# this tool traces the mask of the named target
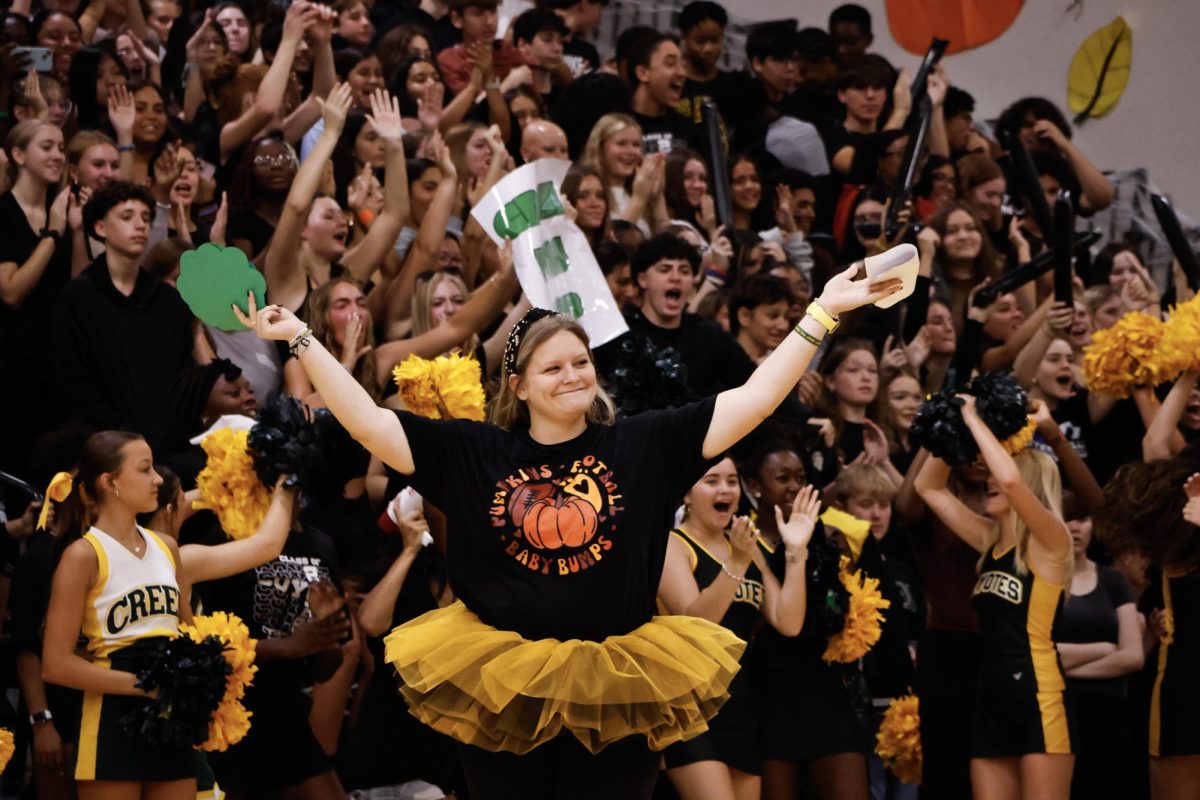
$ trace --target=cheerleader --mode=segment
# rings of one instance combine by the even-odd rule
[[[1165,634],[1160,641],[1151,704],[1149,727],[1150,773],[1152,800],[1192,800],[1200,784],[1200,735],[1194,722],[1200,712],[1200,689],[1197,685],[1197,677],[1200,673],[1200,579],[1200,570],[1193,564],[1163,565],[1161,583]],[[1184,488],[1187,498],[1182,517],[1193,526],[1200,525],[1200,472],[1189,477]],[[1198,538],[1196,530],[1192,527],[1192,539]]]
[[[1061,513],[1061,485],[1057,467],[1049,457],[1028,449],[1012,457],[975,411],[975,397],[961,394],[963,420],[976,442],[990,473],[984,517],[967,508],[947,487],[950,467],[939,458],[929,457],[916,478],[916,489],[927,505],[956,534],[982,554],[972,601],[981,621],[982,665],[976,692],[971,734],[971,778],[974,795],[981,800],[1021,797],[1066,798],[1069,794],[1074,760],[1070,717],[1062,668],[1055,648],[1054,627],[1061,614],[1064,590],[1071,580],[1073,544]]]
[[[744,645],[726,630],[704,620],[681,616],[654,618],[654,601],[665,557],[670,522],[677,501],[721,454],[770,415],[805,370],[824,334],[836,328],[838,314],[895,293],[900,282],[853,281],[857,266],[831,279],[792,335],[762,363],[744,386],[687,406],[615,420],[612,402],[598,385],[587,335],[577,322],[536,308],[515,326],[504,351],[500,389],[489,424],[457,420],[440,421],[381,409],[291,312],[273,305],[258,313],[252,295],[241,321],[264,338],[285,340],[337,419],[368,450],[412,481],[419,493],[446,513],[448,576],[460,601],[400,626],[387,638],[387,658],[400,674],[413,715],[458,740],[470,793],[476,800],[502,797],[649,798],[657,774],[661,748],[701,733],[724,700]]]
[[[44,681],[84,691],[74,773],[81,800],[153,797],[170,800],[196,797],[196,753],[188,744],[152,749],[127,736],[121,725],[123,715],[142,706],[148,694],[135,686],[138,673],[158,640],[176,635],[180,621],[191,621],[188,597],[178,578],[179,550],[175,542],[137,525],[136,514],[155,512],[161,479],[154,469],[151,449],[138,434],[109,430],[92,435],[81,449],[75,483],[66,501],[67,520],[58,543],[60,562],[55,570],[45,628],[42,664]],[[86,641],[86,657],[75,652],[80,636]]]
[[[769,551],[758,541],[753,523],[746,517],[733,518],[741,494],[738,473],[732,459],[726,456],[690,489],[684,500],[685,517],[670,537],[658,598],[669,613],[697,616],[720,624],[748,642],[762,615],[785,636],[796,636],[803,625],[806,605],[804,565],[809,541],[819,512],[819,494],[810,487],[796,494],[787,523],[782,522],[782,511],[776,507],[777,525],[791,558],[782,586],[764,560]],[[668,747],[664,753],[668,776],[684,800],[749,800],[759,798],[761,768],[757,751],[758,728],[748,681],[740,671],[730,686],[730,698],[703,735]]]
[[[742,464],[743,478],[758,507],[758,520],[770,570],[783,582],[798,564],[806,574],[807,614],[798,637],[767,628],[757,638],[748,664],[761,731],[759,748],[763,763],[763,797],[769,800],[798,800],[806,790],[820,800],[866,800],[869,791],[866,755],[870,747],[864,718],[856,707],[854,685],[862,681],[855,665],[834,664],[823,659],[829,637],[835,630],[828,602],[838,583],[838,569],[844,537],[821,524],[804,554],[787,544],[780,521],[780,510],[793,507],[794,499],[809,490],[804,463],[797,448],[789,441],[766,441],[749,453]]]
[[[70,492],[58,508],[63,516],[56,548],[59,559],[53,580],[44,633],[42,672],[44,681],[84,691],[83,709],[78,731],[74,775],[81,800],[138,798],[153,785],[154,797],[220,797],[204,759],[192,747],[150,748],[124,735],[120,718],[143,703],[147,695],[133,684],[158,640],[177,635],[179,620],[190,621],[191,584],[221,578],[268,561],[277,554],[291,524],[295,493],[278,487],[256,536],[215,546],[177,545],[176,509],[185,501],[175,476],[168,487],[154,466],[150,447],[138,434],[109,430],[88,437],[81,451],[74,481],[65,472],[55,477],[70,482]],[[81,635],[87,640],[87,659],[77,654],[75,646]],[[139,518],[164,531],[162,536],[137,523]]]

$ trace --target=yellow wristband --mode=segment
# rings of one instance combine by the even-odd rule
[[[817,300],[813,300],[809,305],[806,310],[807,315],[811,316],[825,328],[827,332],[832,333],[838,328],[840,321],[832,316]]]

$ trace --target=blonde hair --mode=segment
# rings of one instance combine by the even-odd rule
[[[445,271],[438,271],[429,276],[429,280],[418,280],[413,293],[411,307],[412,336],[416,337],[427,332],[435,327],[432,317],[433,298],[439,285],[447,281],[453,283],[462,293],[465,299],[471,296],[464,280],[458,275]],[[472,335],[459,349],[464,353],[473,354],[479,344],[478,335]]]
[[[640,136],[642,132],[640,126],[632,116],[624,113],[616,112],[603,115],[593,127],[585,144],[578,162],[578,166],[594,171],[601,177],[609,202],[610,215],[616,207],[615,200],[611,195],[610,178],[605,167],[604,148],[608,141],[623,130],[630,128],[637,130]],[[626,181],[626,190],[631,191],[633,178],[632,174]]]
[[[50,122],[38,119],[30,119],[18,123],[9,130],[4,142],[4,146],[8,159],[8,172],[10,180],[9,185],[15,184],[23,168],[18,165],[12,155],[15,149],[26,150],[44,127],[58,128]],[[66,178],[67,170],[63,170],[63,177]]]
[[[65,154],[69,164],[73,167],[77,167],[87,150],[97,145],[106,145],[116,149],[116,143],[110,137],[99,131],[93,130],[80,130],[66,143]]]
[[[313,291],[307,301],[307,314],[314,335],[329,351],[334,352],[333,329],[330,319],[333,289],[342,284],[349,284],[363,292],[364,284],[355,278],[345,276],[330,280]],[[352,373],[354,377],[376,402],[382,398],[377,378],[374,354],[369,353],[358,360]],[[369,324],[364,327],[364,345],[374,348],[376,343],[373,325]]]
[[[556,314],[542,319],[530,325],[521,340],[520,348],[517,354],[515,375],[523,375],[534,353],[544,343],[561,331],[568,331],[577,337],[587,349],[588,358],[594,364],[589,339],[586,332],[578,322],[566,316]],[[489,415],[492,423],[504,429],[511,429],[518,421],[529,422],[530,417],[527,403],[519,398],[510,384],[507,364],[501,370],[499,391],[490,406]],[[616,420],[615,404],[598,382],[597,393],[586,413],[587,422],[609,425]]]
[[[1043,506],[1061,520],[1063,516],[1062,505],[1062,486],[1058,466],[1052,458],[1031,448],[1012,456],[1021,480]],[[1028,567],[1025,558],[1031,530],[1011,506],[1007,514],[1016,536],[1016,568],[1019,575],[1027,575]],[[995,538],[990,542],[981,555],[977,566],[980,570],[986,558],[999,540],[1001,526],[997,525]],[[1073,571],[1073,552],[1068,554],[1066,575]]]
[[[841,470],[834,482],[833,488],[834,498],[843,509],[853,495],[864,495],[891,503],[896,497],[897,489],[885,471],[876,464],[859,463],[847,466]]]

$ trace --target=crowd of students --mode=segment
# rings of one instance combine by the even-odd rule
[[[606,0],[539,0],[501,27],[496,0],[362,0],[195,4],[171,0],[13,0],[0,24],[0,124],[5,129],[0,201],[0,463],[5,519],[0,614],[18,707],[0,706],[20,745],[4,782],[40,798],[191,797],[197,790],[240,798],[392,797],[388,788],[423,780],[456,797],[629,796],[700,798],[1191,798],[1200,782],[1199,548],[1122,548],[1147,496],[1162,499],[1164,536],[1197,539],[1200,405],[1195,373],[1121,400],[1087,388],[1081,359],[1094,334],[1136,311],[1162,318],[1189,296],[1186,281],[1156,282],[1131,238],[1078,256],[1072,303],[1056,302],[1051,274],[976,303],[979,290],[1048,249],[1003,141],[1020,140],[1051,204],[1065,189],[1081,221],[1114,202],[1113,184],[1076,144],[1062,110],[1023,86],[991,122],[975,118],[975,99],[940,65],[927,75],[928,134],[911,188],[903,177],[914,112],[913,70],[872,53],[872,18],[861,6],[841,5],[821,28],[771,21],[748,30],[744,70],[725,71],[727,9],[707,0],[682,5],[672,30],[624,29],[608,59],[592,43]],[[564,734],[510,763],[482,755],[490,721],[444,725],[408,711],[431,701],[395,661],[389,630],[460,601],[483,622],[528,638],[602,640],[631,631],[652,612],[706,619],[749,643],[725,701],[705,732],[645,753],[624,740],[588,754]],[[250,735],[203,762],[118,749],[115,713],[140,693],[129,676],[137,640],[173,632],[192,606],[237,613],[259,641]],[[365,448],[343,487],[316,494],[278,487],[262,529],[234,548],[195,488],[206,457],[196,438],[225,415],[253,416],[282,397],[330,410]],[[511,170],[544,157],[573,161],[560,189],[568,214],[586,238],[630,331],[592,351],[579,326],[529,316],[510,254],[492,243],[469,211]],[[909,435],[924,398],[990,370],[1009,371],[1028,395],[1035,431],[1028,449],[1012,455],[966,402],[962,415],[982,456],[974,466],[948,467]],[[432,425],[406,411],[391,374],[405,359],[456,353],[476,359],[500,434]],[[265,278],[268,309],[245,319],[255,331],[228,332],[196,320],[175,287],[182,254],[207,242],[241,251]],[[878,581],[889,605],[878,645],[852,664],[825,660],[841,553]],[[535,506],[561,510],[592,488],[600,526],[628,509],[632,515],[588,547],[548,542],[538,525],[481,562],[464,561],[464,548],[484,548],[472,503],[526,531]],[[873,749],[884,710],[912,692],[920,698],[922,786],[901,783]],[[892,308],[874,308],[846,265],[906,242],[920,253],[915,292]],[[130,626],[100,624],[126,579],[174,590]],[[587,473],[563,455],[581,441],[618,467]],[[60,471],[75,474],[71,490],[32,499]],[[717,211],[714,168],[729,185],[729,218]],[[707,139],[704,101],[718,108],[720,142]],[[520,501],[491,500],[504,470]],[[825,507],[859,518],[864,529],[821,515]],[[551,551],[572,579],[551,585]],[[1133,486],[1129,464],[1153,471]]]

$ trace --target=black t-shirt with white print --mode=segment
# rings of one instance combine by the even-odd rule
[[[702,128],[672,109],[660,116],[652,117],[635,112],[632,114],[643,131],[643,148],[647,155],[658,153],[668,155],[672,152],[688,148],[700,150],[705,146]]]
[[[532,440],[525,425],[509,431],[488,424],[465,421],[434,421],[398,410],[417,470],[411,477],[412,486],[447,515],[447,573],[456,596],[485,623],[530,639],[593,640],[628,633],[654,616],[656,594],[674,513],[685,493],[713,462],[700,454],[715,405],[715,397],[682,407],[636,415],[607,426],[592,424],[577,438],[548,447]]]

